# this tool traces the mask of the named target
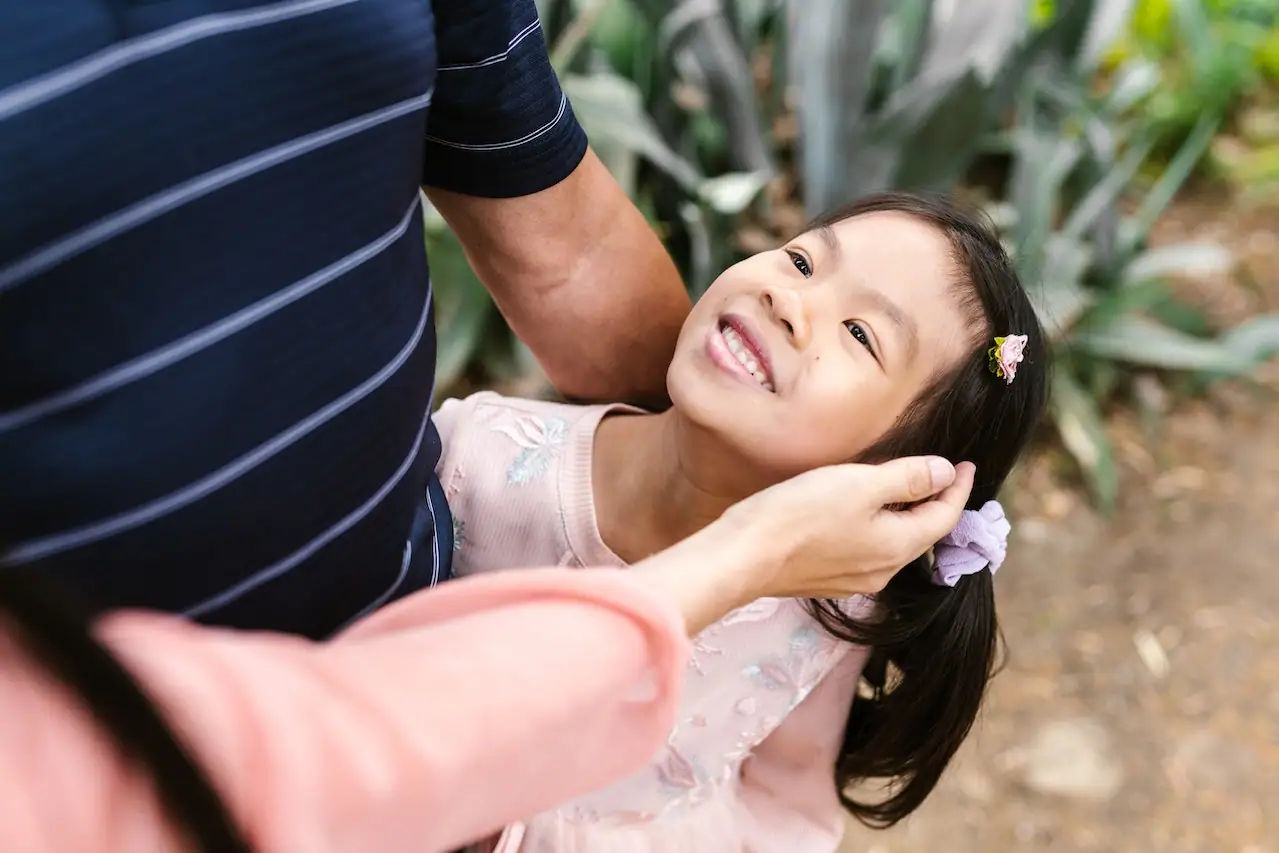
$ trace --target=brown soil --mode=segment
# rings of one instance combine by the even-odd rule
[[[884,832],[851,825],[845,853],[999,853],[1003,851],[1141,851],[1145,853],[1279,853],[1279,442],[1279,364],[1263,370],[1261,388],[1239,384],[1215,388],[1203,399],[1180,402],[1153,429],[1122,410],[1110,423],[1123,470],[1121,504],[1112,519],[1099,517],[1073,484],[1069,464],[1051,450],[1031,461],[1012,490],[1015,545],[997,586],[1011,660],[995,682],[981,722],[933,797],[908,822]],[[1219,240],[1237,250],[1245,272],[1228,280],[1184,283],[1185,293],[1224,323],[1258,311],[1279,311],[1279,208],[1242,210],[1225,199],[1184,202],[1159,227],[1160,240]]]

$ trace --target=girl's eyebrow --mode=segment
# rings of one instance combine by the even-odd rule
[[[916,358],[919,348],[919,342],[918,329],[913,317],[906,313],[894,302],[879,290],[871,288],[866,288],[864,294],[891,322],[898,331],[903,339],[907,350],[908,361],[912,361]]]
[[[822,225],[817,228],[818,235],[826,246],[831,254],[833,259],[838,262],[842,256],[842,247],[833,229],[830,225]]]
[[[919,349],[918,327],[914,319],[897,304],[879,290],[872,287],[863,287],[862,291],[889,320],[895,328],[907,351],[907,360],[912,361],[917,357]],[[834,261],[839,262],[842,257],[842,246],[832,226],[828,225],[821,225],[814,229],[829,251]]]

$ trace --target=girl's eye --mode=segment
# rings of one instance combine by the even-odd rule
[[[845,325],[851,335],[869,351],[874,354],[869,337],[863,326],[855,321],[847,321]]]
[[[795,251],[787,250],[792,263],[799,272],[806,278],[810,278],[813,275],[811,266],[805,257],[801,254]]]

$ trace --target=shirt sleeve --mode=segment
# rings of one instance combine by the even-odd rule
[[[675,717],[688,647],[678,612],[623,572],[544,569],[462,580],[393,603],[329,643],[200,627],[176,618],[128,613],[107,618],[97,633],[139,680],[211,778],[255,850],[265,853],[358,853],[441,853],[634,771],[657,750]],[[158,808],[150,779],[122,759],[68,692],[27,661],[0,623],[0,815],[8,848],[31,851],[89,850],[112,838],[120,849],[157,851],[187,849]]]
[[[456,449],[465,440],[469,416],[473,414],[478,395],[474,394],[465,398],[452,398],[445,400],[430,417],[441,442],[441,452],[436,467],[436,474],[442,483],[447,484],[447,477],[455,462],[457,456]]]
[[[867,656],[865,649],[851,648],[838,664],[752,753],[743,766],[741,777],[741,799],[744,815],[744,853],[836,853],[844,832],[845,812],[837,796],[834,769],[859,678]]]
[[[425,185],[474,196],[504,198],[528,195],[553,186],[569,175],[581,162],[588,143],[552,68],[534,0],[450,0],[434,4],[438,61],[436,85],[428,120],[423,171]]]

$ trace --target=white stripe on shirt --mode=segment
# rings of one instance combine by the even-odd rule
[[[558,110],[553,119],[543,126],[520,138],[505,142],[481,144],[471,144],[455,142],[427,135],[426,139],[431,142],[451,148],[474,151],[494,151],[519,147],[530,142],[552,130],[566,113],[568,104],[566,95],[562,94]],[[0,279],[0,289],[3,289],[3,281]]]
[[[0,120],[7,119],[80,88],[123,68],[213,36],[247,30],[352,4],[361,0],[286,0],[279,3],[254,9],[204,15],[152,33],[125,41],[71,64],[0,91]]]
[[[266,170],[429,106],[434,90],[429,90],[420,95],[276,146],[211,171],[165,190],[46,245],[0,270],[0,292],[17,285],[83,252],[202,197]]]
[[[403,478],[411,467],[421,447],[426,428],[425,421],[408,454],[391,477],[362,504],[327,530],[285,558],[257,572],[226,590],[187,609],[183,615],[189,618],[201,617],[222,608],[256,588],[289,572],[370,514]],[[406,576],[411,559],[411,549],[403,557],[398,577],[389,589],[350,622],[382,605],[399,587]]]
[[[407,361],[419,344],[431,313],[432,296],[429,284],[425,302],[419,320],[409,340],[391,361],[362,383],[266,442],[202,478],[165,496],[111,517],[76,528],[20,543],[0,554],[0,568],[25,564],[111,537],[152,522],[210,495],[253,470],[347,410],[381,386]]]
[[[513,49],[529,35],[537,31],[540,26],[540,21],[536,20],[520,31],[510,40],[506,49],[500,53],[486,58],[477,62],[441,65],[437,66],[437,73],[476,69],[497,64],[506,60]]]
[[[0,411],[0,434],[96,398],[143,379],[204,350],[314,292],[377,256],[406,233],[418,208],[420,195],[416,195],[405,215],[397,225],[377,239],[334,263],[235,313],[151,352],[133,359],[72,387],[6,413]]]

